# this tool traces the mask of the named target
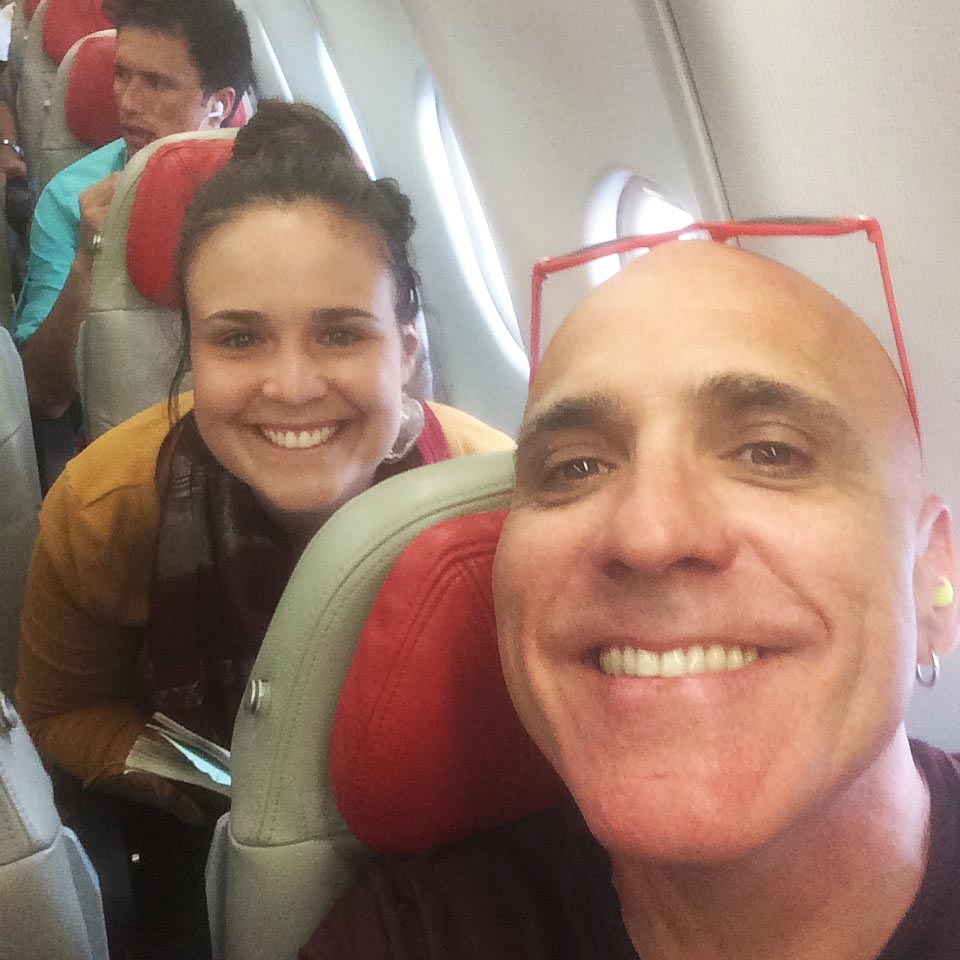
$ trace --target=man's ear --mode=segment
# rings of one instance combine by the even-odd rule
[[[950,592],[959,587],[957,557],[950,512],[939,498],[929,496],[924,502],[920,518],[918,543],[921,548],[914,567],[914,592],[917,611],[918,641],[917,660],[925,665],[931,662],[931,651],[943,658],[952,650],[960,637],[960,604],[956,598],[945,603]],[[944,581],[950,585],[950,591],[943,588]]]
[[[236,98],[236,90],[231,87],[224,87],[211,94],[208,99],[207,115],[203,129],[215,129],[221,126],[231,114]]]
[[[402,357],[402,380],[404,387],[412,379],[418,365],[420,350],[420,343],[416,328],[413,323],[405,323],[400,326]]]

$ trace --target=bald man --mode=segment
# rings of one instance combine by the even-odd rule
[[[808,280],[771,262],[709,241],[660,246],[597,289],[568,317],[550,345],[531,393],[518,443],[516,495],[496,553],[494,588],[503,673],[520,719],[570,790],[573,803],[437,853],[376,870],[330,917],[308,957],[480,957],[661,960],[944,960],[960,956],[960,759],[908,740],[902,723],[918,666],[950,652],[959,634],[951,586],[958,574],[950,517],[941,500],[923,494],[918,445],[900,378],[877,340],[847,308]]]

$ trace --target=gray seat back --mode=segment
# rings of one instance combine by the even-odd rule
[[[215,955],[231,960],[253,960],[267,956],[280,960],[293,960],[337,896],[347,887],[367,853],[347,829],[334,803],[328,776],[328,759],[332,722],[343,679],[364,622],[386,574],[407,543],[421,531],[452,516],[505,508],[513,487],[513,455],[508,452],[461,458],[412,471],[371,488],[338,510],[308,546],[285,591],[253,669],[247,695],[238,715],[232,746],[233,797],[231,811],[220,825],[208,862],[208,902]]]
[[[17,92],[17,107],[18,127],[30,179],[34,180],[37,175],[37,165],[43,126],[48,106],[50,94],[57,68],[44,51],[43,44],[43,24],[48,0],[42,0],[29,22],[26,39],[23,45],[22,69]]]
[[[109,960],[99,884],[95,872],[73,832],[63,827],[54,805],[52,786],[23,724],[0,690],[0,932],[0,960],[26,960],[31,957],[46,960]]]
[[[8,53],[8,65],[7,72],[11,91],[15,96],[21,75],[25,43],[29,25],[24,12],[24,0],[16,0],[11,25],[11,38]]]
[[[10,331],[12,325],[14,306],[12,291],[12,282],[11,263],[7,242],[1,242],[0,247],[0,327]],[[5,211],[6,207],[6,183],[5,179],[0,178],[0,212]],[[2,222],[6,224],[5,214]]]
[[[16,650],[19,634],[19,620],[27,569],[38,527],[40,489],[35,451],[22,367],[19,355],[7,330],[0,328],[0,488],[3,492],[0,498],[0,688],[12,689],[15,675]]]
[[[80,38],[70,49],[57,69],[49,94],[49,106],[39,140],[36,167],[38,190],[42,190],[59,171],[90,153],[96,148],[77,139],[71,131],[67,119],[67,92],[75,60],[81,47],[92,38],[115,37],[116,30],[103,30]]]
[[[141,175],[152,154],[163,145],[186,139],[233,139],[237,131],[229,129],[198,133],[184,133],[161,139],[138,152],[124,169],[104,225],[102,247],[92,271],[90,305],[80,332],[77,363],[86,434],[91,440],[129,417],[166,398],[178,356],[180,323],[178,314],[146,299],[135,288],[126,271],[126,246],[130,215]]]

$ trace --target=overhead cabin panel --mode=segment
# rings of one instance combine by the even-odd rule
[[[609,172],[620,169],[635,172],[673,202],[697,214],[700,204],[670,101],[676,81],[668,76],[666,90],[647,32],[648,23],[631,0],[602,0],[586,5],[578,0],[527,3],[481,0],[439,4],[428,0],[403,0],[424,55],[454,125],[498,245],[525,338],[529,313],[529,271],[534,260],[583,245],[585,218],[595,189]],[[585,277],[556,277],[551,285],[575,285],[562,296],[567,303],[586,290]]]

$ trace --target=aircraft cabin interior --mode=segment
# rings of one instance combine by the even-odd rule
[[[637,254],[613,254],[548,277],[531,359],[531,270],[540,260],[616,239],[730,220],[801,225],[864,216],[880,223],[916,403],[926,487],[960,512],[960,350],[953,338],[960,287],[954,244],[960,234],[959,5],[953,0],[908,4],[891,0],[551,0],[236,0],[249,29],[255,80],[230,128],[166,137],[141,149],[122,169],[104,224],[76,354],[83,433],[89,442],[167,397],[178,350],[179,314],[171,280],[182,212],[199,185],[227,163],[238,130],[264,100],[306,101],[336,121],[369,177],[395,179],[413,204],[413,266],[421,279],[419,388],[423,397],[462,411],[516,439],[532,372],[567,312]],[[231,799],[213,834],[205,873],[212,956],[224,960],[293,959],[372,851],[405,850],[458,836],[455,820],[482,825],[494,807],[527,813],[557,789],[551,769],[528,757],[499,676],[486,676],[465,610],[492,602],[484,591],[436,602],[442,622],[396,663],[350,660],[368,632],[419,617],[412,591],[392,587],[409,542],[442,523],[508,509],[514,480],[512,453],[502,451],[426,466],[375,485],[336,510],[304,550],[275,610],[246,685],[230,743]],[[21,358],[14,340],[13,266],[4,246],[0,261],[0,960],[108,958],[99,880],[80,840],[60,822],[46,773],[17,714],[14,695],[21,610],[40,509],[61,440],[32,426]],[[5,72],[33,189],[118,135],[113,100],[115,34],[98,0],[17,0],[8,9],[11,39]],[[872,235],[858,229],[841,236],[743,236],[733,242],[810,277],[861,316],[903,372]],[[960,659],[952,657],[934,689],[916,688],[906,717],[907,733],[946,751],[960,751]],[[438,540],[412,569],[421,593],[446,582],[448,554]],[[348,731],[337,701],[363,673],[371,708]],[[522,752],[533,774],[492,784],[477,769]],[[443,779],[428,764],[467,745],[471,760]],[[471,713],[456,735],[427,722],[434,712]],[[488,579],[497,534],[479,524],[476,535]]]

